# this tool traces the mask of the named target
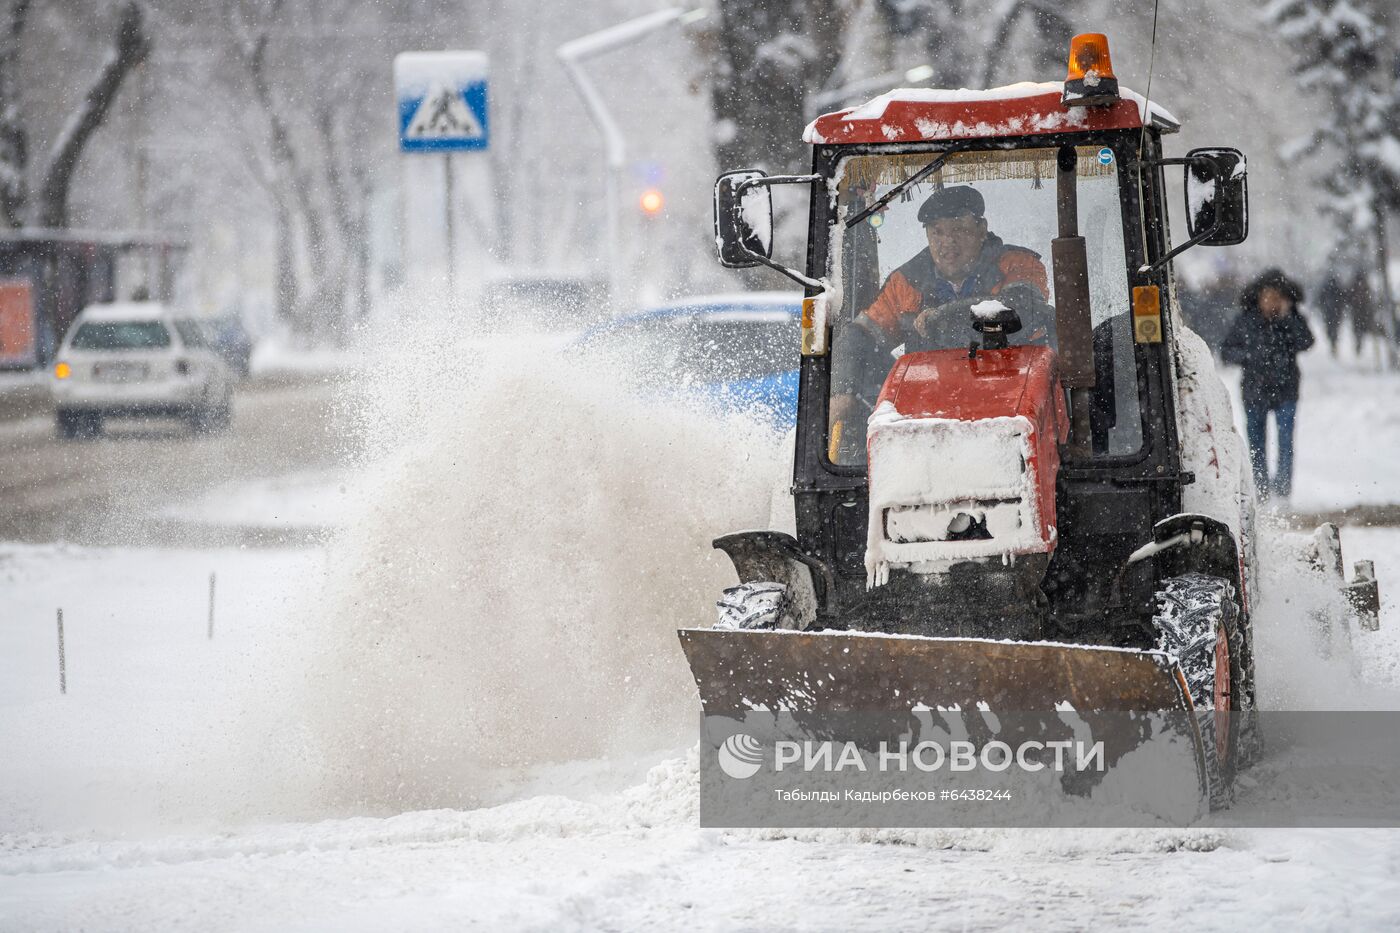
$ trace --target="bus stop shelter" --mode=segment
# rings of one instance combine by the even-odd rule
[[[48,365],[72,320],[88,304],[134,297],[141,293],[153,300],[170,301],[187,243],[159,234],[57,229],[22,228],[0,232],[0,369],[29,369]]]

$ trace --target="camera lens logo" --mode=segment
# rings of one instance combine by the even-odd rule
[[[725,740],[716,752],[720,767],[727,776],[734,779],[748,779],[759,771],[762,761],[762,748],[758,740],[748,734],[736,733]]]

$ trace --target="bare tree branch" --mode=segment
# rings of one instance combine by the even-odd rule
[[[295,198],[306,229],[307,249],[315,263],[319,261],[325,250],[325,228],[321,214],[315,203],[312,183],[293,144],[290,130],[274,98],[268,73],[267,56],[269,34],[265,26],[260,24],[259,28],[240,48],[242,62],[249,76],[254,97],[268,125],[269,141],[273,158],[284,172],[291,194]]]
[[[718,164],[750,164],[777,170],[797,169],[801,163],[801,150],[793,145],[807,119],[806,98],[822,85],[839,60],[839,41],[848,9],[835,0],[810,3],[794,0],[754,3],[743,0],[721,0],[709,41],[714,41],[719,61],[711,77],[711,105],[718,124],[714,146]]]
[[[138,0],[126,0],[120,8],[114,42],[99,73],[90,86],[82,102],[59,133],[51,149],[39,191],[36,220],[40,226],[61,227],[68,223],[68,200],[73,174],[84,149],[91,137],[102,124],[125,78],[149,54],[150,42],[145,30],[143,9]]]
[[[240,147],[244,156],[243,164],[249,175],[268,197],[270,203],[276,203],[280,193],[276,176],[276,169],[249,140],[243,139]]]
[[[0,221],[13,229],[23,224],[23,208],[27,195],[26,174],[28,167],[28,140],[19,107],[17,76],[21,46],[20,42],[31,0],[13,0],[7,11],[0,36]]]
[[[980,88],[990,88],[994,79],[996,70],[1010,38],[1011,33],[1016,21],[1024,10],[1025,5],[1023,0],[1002,0],[991,13],[994,23],[991,40],[987,46],[987,50],[980,76]]]
[[[339,135],[336,131],[335,117],[328,99],[323,98],[316,104],[316,122],[323,154],[325,176],[334,220],[343,236],[348,239],[354,235],[353,211],[350,193],[345,183],[341,165],[342,160]]]

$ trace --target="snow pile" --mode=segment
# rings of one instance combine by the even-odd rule
[[[1394,666],[1398,648],[1395,615],[1387,610],[1392,600],[1385,586],[1388,577],[1382,577],[1383,612],[1380,632],[1361,631],[1353,622],[1344,596],[1332,577],[1309,569],[1311,535],[1291,531],[1277,518],[1264,515],[1259,525],[1258,542],[1261,580],[1252,613],[1259,707],[1265,710],[1400,710],[1400,679]],[[1343,529],[1343,543],[1349,559],[1371,555],[1358,545],[1367,539]],[[1381,559],[1382,572],[1400,565]]]
[[[586,795],[635,784],[651,765],[693,742],[698,700],[674,632],[680,626],[711,623],[715,600],[735,575],[711,539],[730,530],[768,525],[774,480],[791,472],[770,427],[639,399],[623,374],[590,370],[527,334],[463,343],[435,327],[416,322],[422,336],[386,335],[399,352],[370,377],[343,386],[347,403],[359,400],[372,456],[357,471],[324,475],[320,492],[306,474],[289,478],[286,491],[255,483],[247,492],[283,520],[333,513],[337,534],[304,551],[0,550],[0,575],[12,624],[0,631],[0,731],[12,753],[0,761],[0,823],[12,831],[128,831],[493,804],[523,796]],[[636,805],[644,822],[693,807],[691,791],[653,793]],[[69,694],[57,695],[54,606],[67,610]],[[209,571],[218,570],[216,637],[205,636]],[[648,786],[685,784],[684,768]]]
[[[353,478],[340,469],[298,473],[275,477],[229,482],[193,499],[164,506],[156,514],[178,521],[221,526],[253,526],[270,528],[318,529],[336,525],[347,510]]]
[[[311,673],[303,701],[326,769],[328,799],[372,811],[478,804],[495,798],[501,772],[551,761],[597,757],[684,740],[699,707],[675,634],[677,627],[710,624],[717,594],[734,580],[731,566],[709,543],[719,533],[767,524],[772,476],[790,468],[778,459],[778,442],[765,427],[639,400],[618,378],[522,340],[494,344],[489,355],[428,332],[379,372],[364,416],[379,458],[369,466],[364,505],[332,547],[330,583],[306,636]]]
[[[6,594],[4,624],[0,629],[0,730],[6,752],[0,756],[0,832],[79,831],[141,833],[159,825],[216,825],[225,820],[315,814],[306,797],[316,786],[316,765],[296,718],[300,671],[295,653],[284,649],[300,635],[299,592],[317,590],[325,556],[317,550],[234,549],[176,550],[0,544],[0,586]],[[58,692],[55,609],[64,609],[66,695]],[[209,576],[218,572],[213,638],[209,638]]]
[[[468,811],[426,810],[385,817],[355,817],[316,824],[283,824],[248,829],[237,835],[225,834],[212,839],[195,836],[91,840],[30,836],[14,847],[0,846],[0,875],[190,864],[228,858],[265,858],[305,850],[345,850],[474,842],[500,844],[596,836],[611,832],[692,827],[698,822],[698,757],[694,747],[686,757],[664,760],[649,771],[643,783],[618,793],[582,800],[556,794],[535,796],[489,808]]]

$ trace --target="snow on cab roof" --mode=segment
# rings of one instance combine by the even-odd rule
[[[153,320],[169,317],[171,312],[165,305],[159,302],[147,302],[130,301],[126,302],[102,303],[87,305],[80,314],[87,320]]]
[[[1054,133],[1067,131],[1141,128],[1148,103],[1139,95],[1127,89],[1120,89],[1121,100],[1104,107],[1065,106],[1062,102],[1063,82],[1024,82],[988,90],[909,88],[895,89],[856,107],[820,116],[805,128],[804,141],[815,144],[848,143],[898,143]],[[1156,102],[1150,104],[1151,124],[1166,133],[1179,129],[1179,120]]]

